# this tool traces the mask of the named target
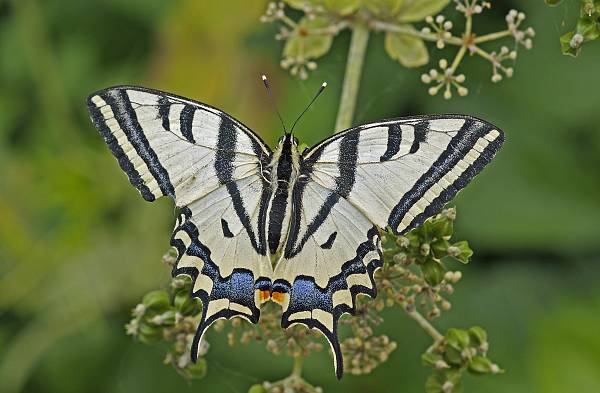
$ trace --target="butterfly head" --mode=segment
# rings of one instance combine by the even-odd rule
[[[291,148],[297,148],[297,147],[299,143],[298,138],[297,138],[293,135],[290,133],[286,132],[283,136],[280,137],[278,141],[278,145],[282,148],[288,147]]]

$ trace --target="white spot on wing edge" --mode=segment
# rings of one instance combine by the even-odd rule
[[[253,314],[252,313],[252,311],[246,306],[239,304],[240,303],[231,302],[229,306],[230,309],[234,311],[249,315]]]
[[[498,130],[494,129],[484,136],[485,140],[486,139],[490,142],[492,142],[497,139],[500,134]]]
[[[345,304],[351,307],[352,305],[352,299],[351,292],[347,289],[341,289],[339,290],[334,292],[332,296],[332,301],[333,307],[336,307],[341,304]]]
[[[288,318],[288,320],[291,321],[306,319],[311,319],[311,312],[309,311],[298,311],[300,312],[292,313]]]
[[[186,268],[191,267],[196,268],[199,273],[202,269],[204,265],[204,263],[201,258],[195,256],[191,256],[186,254],[187,255],[183,255],[177,264],[177,268]]]
[[[315,319],[325,326],[328,331],[333,332],[333,315],[330,313],[320,309],[316,308],[312,310],[312,315],[313,319]]]
[[[220,311],[230,308],[229,307],[230,302],[229,299],[223,298],[219,299],[209,300],[208,305],[206,313],[205,318],[209,318]]]
[[[195,293],[200,290],[202,290],[208,293],[209,293],[213,286],[213,281],[207,276],[203,274],[199,274],[196,279],[194,283],[193,292]]]

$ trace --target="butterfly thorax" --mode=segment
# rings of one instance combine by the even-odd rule
[[[291,211],[291,196],[294,185],[298,179],[300,162],[299,154],[297,150],[297,140],[291,134],[287,134],[281,138],[277,147],[273,153],[271,162],[269,165],[271,177],[271,196],[268,208],[267,225],[267,237],[270,254],[275,255],[280,249],[286,239]]]

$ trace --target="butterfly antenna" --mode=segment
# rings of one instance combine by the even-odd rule
[[[273,107],[277,114],[282,125],[284,131],[287,135],[285,124],[276,104],[276,103],[267,78],[266,75],[263,74],[261,77],[268,94],[270,100],[273,106]]]
[[[323,82],[319,89],[313,98],[309,103],[302,113],[300,114],[293,124],[290,133],[292,133],[295,127],[298,122],[308,110],[327,86],[327,82]]]

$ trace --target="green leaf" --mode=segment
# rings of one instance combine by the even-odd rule
[[[436,258],[440,259],[445,256],[447,255],[447,250],[450,245],[450,244],[447,240],[441,239],[431,243],[431,250],[432,250],[435,257]]]
[[[460,379],[461,373],[458,371],[450,370],[445,372],[438,371],[432,374],[427,378],[425,386],[425,393],[459,393],[463,392],[463,385]]]
[[[442,218],[432,220],[431,230],[434,237],[440,239],[448,239],[452,236],[453,232],[453,221],[446,217],[440,217]]]
[[[559,40],[560,42],[561,50],[564,55],[568,55],[573,57],[577,57],[578,56],[581,49],[581,46],[573,47],[572,48],[570,44],[572,39],[575,34],[573,30],[562,35]]]
[[[155,325],[149,324],[141,320],[139,327],[139,332],[138,336],[141,341],[146,344],[154,344],[160,341],[163,336],[161,327]]]
[[[364,6],[377,16],[390,18],[396,15],[400,9],[404,2],[404,0],[363,0],[362,2]]]
[[[600,36],[600,25],[596,19],[592,18],[584,17],[580,18],[577,24],[576,31],[584,37],[584,41],[590,41],[598,39]]]
[[[417,22],[422,20],[429,15],[433,15],[441,11],[445,7],[446,7],[451,0],[405,0],[397,16],[398,21],[403,22]]]
[[[442,387],[445,381],[445,377],[443,373],[437,372],[430,375],[427,379],[425,385],[425,393],[443,393]]]
[[[427,258],[427,259],[421,266],[422,273],[425,280],[429,285],[434,286],[439,284],[443,279],[446,270],[441,264],[441,263],[431,258]]]
[[[307,5],[313,6],[321,4],[321,1],[317,0],[284,0],[287,4],[293,8],[298,9],[302,9]]]
[[[198,303],[196,299],[190,297],[188,293],[181,291],[176,294],[174,300],[174,306],[180,313],[184,315],[188,315],[192,314],[194,310]]]
[[[444,360],[449,364],[460,367],[462,366],[464,361],[462,357],[461,352],[460,350],[450,346],[445,348],[443,355]]]
[[[421,358],[423,362],[425,365],[434,366],[436,365],[436,363],[443,359],[441,355],[434,353],[428,352],[426,352],[422,354]]]
[[[428,63],[429,57],[427,49],[424,42],[421,38],[399,33],[388,32],[385,37],[385,48],[388,54],[391,58],[400,62],[404,66],[410,68],[417,67]],[[416,31],[412,26],[408,26],[412,29]]]
[[[455,258],[464,264],[468,263],[473,254],[473,252],[469,245],[467,241],[459,241],[459,242],[452,244],[453,250],[449,250],[449,255],[453,256]],[[453,251],[452,254],[450,251]]]
[[[360,1],[358,0],[324,0],[324,4],[328,9],[341,15],[348,15],[356,11],[359,5]]]
[[[474,356],[469,362],[468,369],[469,367],[469,371],[475,374],[488,374],[492,372],[492,362],[488,358],[481,356]]]
[[[564,0],[545,0],[545,3],[550,6],[555,7],[553,6],[558,6]]]
[[[169,307],[170,303],[169,296],[167,292],[163,290],[157,290],[147,293],[143,298],[142,302],[146,308],[150,309],[154,311],[165,311]]]
[[[470,342],[470,338],[468,333],[465,329],[449,328],[444,337],[446,343],[459,350],[464,349],[468,347]]]
[[[292,37],[288,39],[285,45],[283,53],[284,57],[306,59],[313,59],[322,56],[328,52],[331,46],[333,39],[332,35],[318,35],[309,33],[311,29],[327,27],[328,21],[323,18],[316,17],[312,20],[304,18],[300,21]]]
[[[474,326],[470,328],[469,327],[468,332],[469,336],[475,344],[479,346],[486,343],[487,343],[487,332],[482,328],[478,326]]]

